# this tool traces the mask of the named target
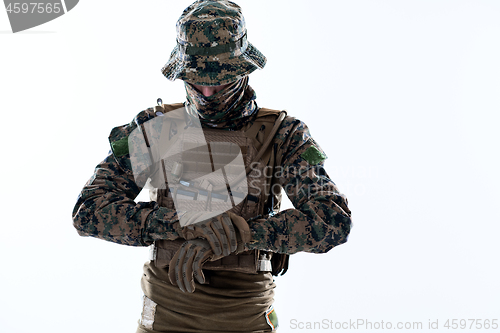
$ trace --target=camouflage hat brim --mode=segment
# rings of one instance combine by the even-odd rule
[[[193,84],[209,86],[222,85],[232,82],[248,75],[257,69],[263,69],[266,63],[266,57],[257,49],[249,41],[243,53],[239,50],[213,55],[189,55],[181,51],[179,44],[175,47],[170,56],[170,59],[162,69],[162,74],[170,80],[180,79]]]

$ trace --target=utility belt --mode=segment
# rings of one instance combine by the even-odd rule
[[[215,261],[211,261],[207,262],[203,265],[203,269],[210,270],[214,270],[233,271],[250,274],[256,274],[259,272],[272,272],[273,270],[271,258],[272,259],[273,253],[271,252],[256,250],[252,250],[236,254],[231,254]],[[180,239],[171,241],[167,240],[156,241],[154,245],[151,246],[150,256],[150,260],[154,262],[155,266],[159,268],[163,268],[168,267],[171,260],[175,254],[185,241],[184,239]]]

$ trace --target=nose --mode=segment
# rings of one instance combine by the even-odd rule
[[[200,85],[192,84],[194,87],[206,97],[208,97],[220,91],[229,85],[229,84],[214,86],[204,86]]]
[[[202,94],[206,97],[210,96],[220,91],[215,88],[219,86],[200,86],[201,89],[199,89]]]

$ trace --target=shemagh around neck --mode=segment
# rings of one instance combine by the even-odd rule
[[[249,122],[252,121],[257,110],[256,95],[255,91],[248,85],[248,76],[233,82],[222,90],[211,96],[205,96],[189,83],[185,82],[188,104],[188,111],[192,114],[198,116],[203,127],[219,128],[229,130],[236,130],[242,127]]]

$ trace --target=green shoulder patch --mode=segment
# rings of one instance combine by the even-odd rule
[[[128,140],[128,136],[114,142],[111,142],[111,147],[114,154],[117,158],[125,155],[129,153]]]
[[[327,156],[319,150],[316,146],[312,145],[303,153],[300,156],[311,165],[317,165],[317,164],[322,162],[323,161],[327,158]]]

